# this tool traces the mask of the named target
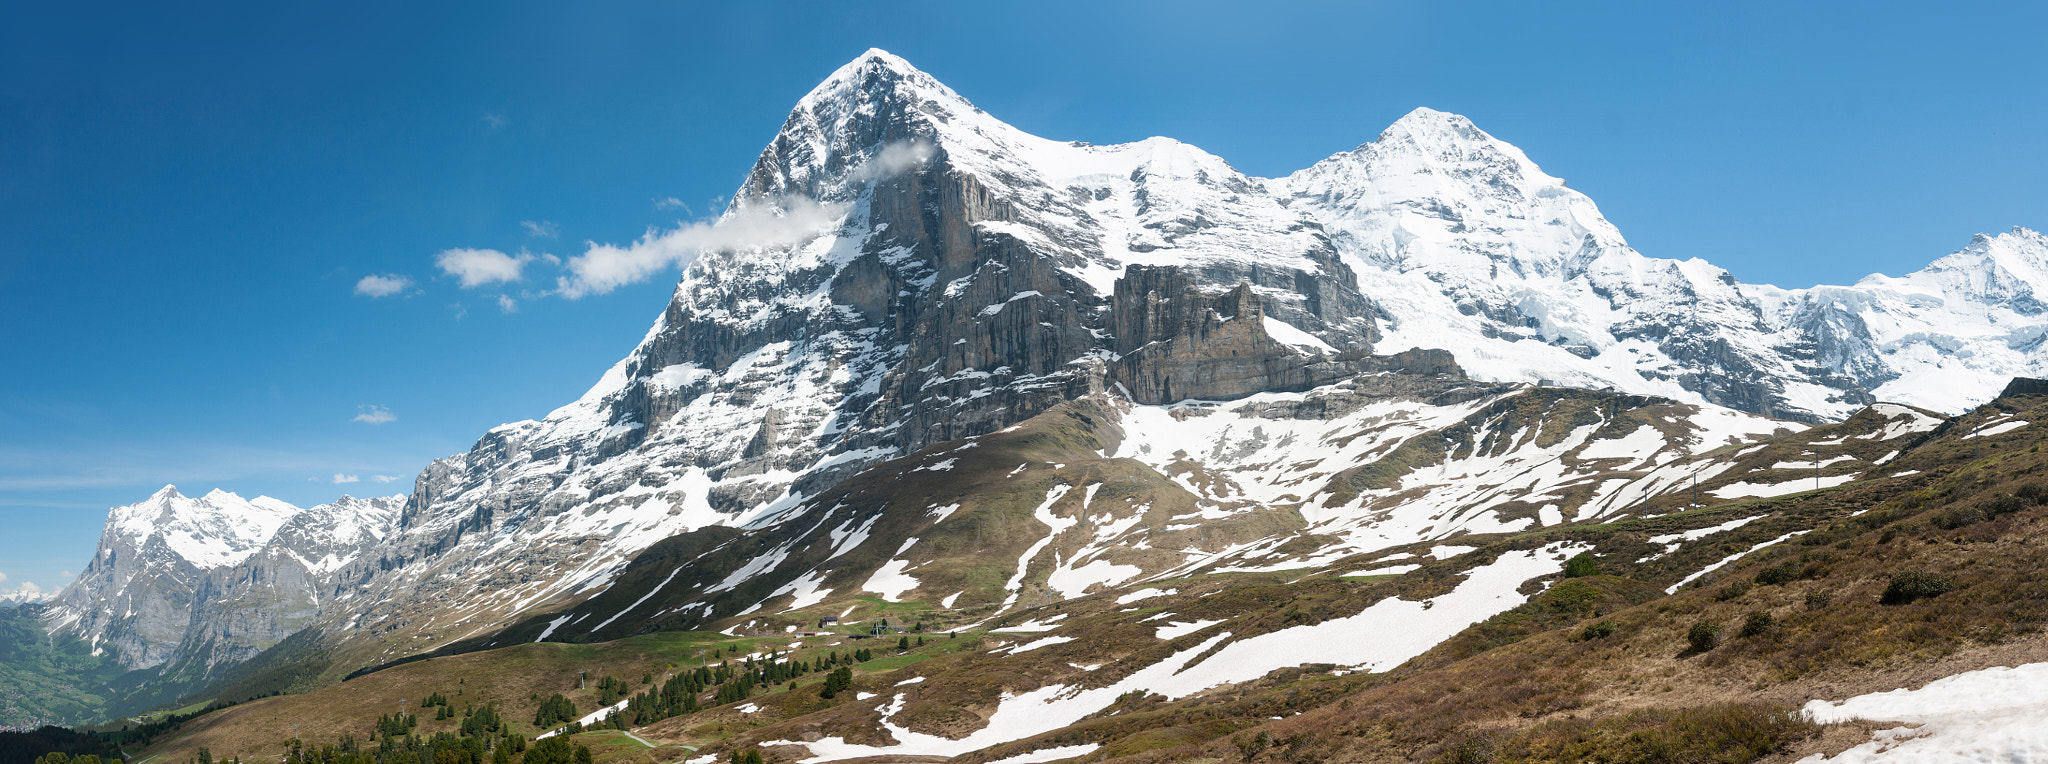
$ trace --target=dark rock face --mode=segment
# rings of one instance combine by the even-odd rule
[[[2007,397],[2048,395],[2048,380],[2025,377],[2014,377],[2002,392],[2000,397]]]
[[[1206,291],[1180,267],[1132,265],[1117,282],[1111,309],[1116,358],[1110,365],[1109,380],[1137,403],[1159,404],[1188,399],[1230,400],[1268,391],[1301,391],[1373,369],[1416,366],[1416,373],[1462,375],[1446,351],[1410,351],[1404,360],[1373,359],[1361,348],[1339,353],[1282,344],[1269,334],[1264,296],[1247,281],[1219,293]]]

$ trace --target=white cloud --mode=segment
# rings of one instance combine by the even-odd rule
[[[334,484],[343,484],[356,483],[360,481],[359,476],[342,473],[337,472],[333,477],[331,482]]]
[[[72,571],[64,570],[60,572],[60,576],[66,578],[71,578],[76,576]]]
[[[525,231],[527,236],[551,239],[557,238],[560,229],[556,224],[549,220],[533,221],[523,220],[519,223]]]
[[[0,583],[4,583],[9,579],[4,572],[0,572]]]
[[[446,250],[436,255],[436,265],[446,273],[459,277],[462,288],[472,288],[494,283],[517,281],[522,278],[521,272],[525,264],[535,259],[534,255],[523,252],[516,256],[490,249],[458,249]]]
[[[358,407],[359,413],[350,420],[375,425],[395,421],[397,417],[384,405],[365,404]]]
[[[836,228],[848,208],[843,204],[820,204],[805,197],[759,199],[729,211],[717,221],[689,223],[667,232],[650,229],[641,239],[625,247],[591,242],[584,254],[568,259],[563,266],[571,273],[558,278],[555,293],[571,299],[609,292],[619,287],[639,282],[666,270],[686,266],[701,252],[779,247],[800,244]],[[927,142],[915,141],[887,145],[865,164],[850,171],[847,177],[855,183],[863,183],[904,172],[930,159],[934,150]],[[672,197],[655,201],[658,208],[682,202]]]
[[[503,129],[509,124],[509,118],[501,112],[486,112],[482,118],[492,131]]]
[[[568,259],[564,266],[570,274],[558,278],[556,292],[571,299],[607,293],[625,285],[641,282],[658,273],[686,265],[703,251],[761,248],[796,245],[836,228],[846,209],[844,205],[820,205],[807,199],[797,198],[778,202],[769,199],[732,212],[717,221],[692,223],[664,232],[651,229],[639,240],[628,246],[591,243],[585,253]]]
[[[653,205],[655,209],[662,210],[679,208],[684,210],[688,214],[695,214],[693,210],[684,202],[678,198],[671,196],[654,200]]]
[[[391,483],[402,479],[402,476],[392,475],[372,475],[371,479],[379,483]]]
[[[508,314],[518,312],[518,303],[512,298],[504,294],[497,295],[497,302],[502,312]]]
[[[863,183],[880,178],[893,176],[922,164],[933,156],[933,147],[924,141],[906,141],[884,146],[872,159],[850,172],[849,176],[854,182]]]
[[[378,275],[372,274],[364,277],[357,282],[354,288],[355,294],[375,298],[386,297],[402,293],[411,287],[413,282],[409,277],[393,274]]]

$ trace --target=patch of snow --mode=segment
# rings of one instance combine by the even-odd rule
[[[1408,573],[1420,568],[1420,564],[1403,564],[1374,569],[1366,569],[1349,572],[1341,575],[1346,576],[1365,576],[1396,575]]]
[[[539,642],[543,641],[555,631],[560,626],[570,620],[571,615],[564,615],[550,621],[546,628],[535,638],[534,642]]]
[[[1854,473],[1814,478],[1802,478],[1774,484],[1755,484],[1744,481],[1728,484],[1707,492],[1719,498],[1732,499],[1749,497],[1768,498],[1841,485],[1854,480],[1858,475]]]
[[[1049,631],[1058,628],[1057,622],[1064,620],[1068,616],[1065,614],[1060,614],[1040,620],[1034,620],[1013,626],[990,630],[994,633],[1039,633]]]
[[[1874,732],[1870,741],[1828,759],[1817,754],[1801,761],[1853,764],[1868,762],[2024,762],[2048,760],[2048,662],[2011,667],[1995,667],[1943,677],[1917,690],[1902,689],[1858,696],[1839,702],[1812,700],[1802,710],[1820,724],[1859,720],[1900,722],[1906,725]]]
[[[1468,552],[1475,551],[1478,547],[1450,545],[1439,545],[1431,548],[1428,553],[1438,560],[1446,560]]]
[[[1963,439],[1994,436],[2019,429],[2030,424],[2025,421],[2014,420],[1985,426],[1963,436]]]
[[[1118,605],[1126,605],[1140,600],[1160,596],[1177,594],[1177,589],[1146,588],[1118,596],[1114,602]]]
[[[1073,758],[1089,754],[1100,748],[1100,744],[1092,743],[1080,744],[1043,749],[991,761],[987,764],[1039,764]]]
[[[1269,315],[1263,317],[1262,325],[1269,337],[1284,345],[1313,352],[1333,354],[1339,351],[1335,348],[1305,331]]]
[[[1225,619],[1218,619],[1214,620],[1200,620],[1188,623],[1180,622],[1171,622],[1167,625],[1156,628],[1156,637],[1163,641],[1170,640],[1193,633],[1217,624],[1223,623]]]
[[[1064,643],[1075,641],[1073,637],[1055,636],[1049,636],[1028,643],[1024,643],[1001,651],[1010,654],[1016,654]]]
[[[862,590],[880,594],[886,602],[901,602],[903,594],[916,588],[920,585],[917,579],[907,574],[905,570],[910,563],[904,560],[894,559],[880,567],[862,586]]]
[[[1666,589],[1666,594],[1674,594],[1683,586],[1707,574],[1758,550],[1809,532],[1802,530],[1788,533],[1780,537],[1757,544],[1749,549],[1732,554],[1693,573]]]

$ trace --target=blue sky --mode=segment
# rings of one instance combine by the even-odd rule
[[[997,117],[1047,137],[1109,143],[1165,134],[1208,149],[1255,176],[1283,174],[1365,141],[1416,105],[1464,114],[1590,196],[1645,255],[1708,258],[1746,281],[1804,286],[1914,270],[1983,232],[2048,225],[2048,55],[2037,36],[2048,16],[2034,4],[1361,2],[964,4],[955,2],[726,4],[660,3],[208,3],[201,9],[92,2],[16,5],[0,29],[0,524],[0,590],[29,581],[53,589],[89,558],[108,505],[137,501],[167,482],[195,495],[217,487],[304,504],[403,491],[427,460],[462,451],[491,425],[540,415],[575,398],[636,343],[662,306],[676,274],[573,300],[545,295],[559,271],[546,261],[713,213],[804,91],[868,47],[885,47],[938,77]],[[533,253],[519,280],[468,287],[436,266],[436,254],[461,247]],[[406,280],[388,297],[358,293],[372,274]]]

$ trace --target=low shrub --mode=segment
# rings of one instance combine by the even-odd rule
[[[1583,552],[1569,559],[1564,567],[1563,578],[1574,578],[1591,576],[1600,574],[1597,563],[1591,552]]]
[[[1831,595],[1823,591],[1810,591],[1805,596],[1805,605],[1807,610],[1812,611],[1823,610],[1831,605]]]
[[[1609,621],[1600,621],[1587,625],[1580,633],[1579,638],[1583,641],[1605,638],[1613,634],[1617,628]]]
[[[1729,584],[1717,592],[1714,596],[1717,601],[1728,601],[1737,599],[1748,593],[1751,588],[1751,583],[1744,581],[1737,581]]]
[[[1696,624],[1688,630],[1686,637],[1691,651],[1697,653],[1707,652],[1719,645],[1722,628],[1719,624],[1707,621],[1703,621]]]
[[[1760,636],[1770,631],[1775,625],[1775,620],[1769,612],[1763,611],[1753,611],[1748,614],[1740,631],[1741,636],[1748,638]]]
[[[1893,576],[1880,599],[1880,604],[1891,605],[1905,604],[1921,599],[1938,596],[1954,589],[1954,582],[1946,577],[1918,571],[1910,571]]]
[[[1760,571],[1755,578],[1755,584],[1762,586],[1782,585],[1796,579],[1798,574],[1790,562],[1768,567]]]

